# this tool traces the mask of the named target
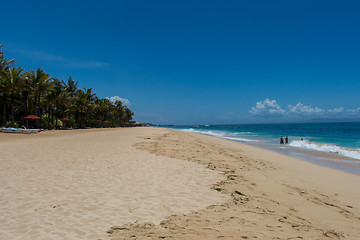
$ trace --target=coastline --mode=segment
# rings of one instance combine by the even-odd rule
[[[343,171],[348,173],[355,174],[360,176],[360,160],[344,156],[334,153],[329,153],[313,150],[308,150],[299,148],[295,148],[290,146],[286,144],[282,145],[276,145],[270,146],[268,145],[249,142],[240,142],[244,144],[258,147],[279,153],[287,156],[296,158],[300,160],[316,164],[321,166]]]
[[[357,187],[360,181],[358,176],[345,172],[321,166],[261,148],[219,138],[171,129],[169,133],[157,138],[156,144],[144,143],[137,146],[141,149],[159,155],[169,156],[184,160],[197,162],[217,171],[221,171],[226,176],[226,180],[213,185],[213,189],[231,197],[231,201],[217,205],[212,205],[202,210],[183,215],[170,216],[159,225],[145,224],[131,224],[123,226],[113,227],[110,232],[114,240],[127,239],[132,236],[154,239],[158,238],[185,239],[212,239],[216,238],[231,239],[358,239],[360,235],[357,229],[360,224],[360,205],[357,200],[360,195],[360,191]]]
[[[149,128],[134,128],[130,129],[102,129],[80,130],[66,133],[57,131],[31,136],[0,135],[0,146],[2,153],[1,166],[3,173],[1,177],[2,205],[1,233],[22,235],[24,239],[40,239],[50,235],[55,239],[62,239],[67,236],[73,239],[93,239],[100,236],[104,239],[128,239],[132,237],[154,239],[211,239],[215,238],[232,239],[360,239],[358,229],[360,225],[359,176],[320,166],[265,149],[219,138],[169,129]]]
[[[358,175],[360,175],[360,159],[348,157],[334,152],[329,152],[312,149],[307,149],[298,147],[294,147],[292,140],[287,144],[278,144],[278,139],[266,139],[256,138],[258,139],[250,138],[246,138],[246,136],[230,136],[224,135],[218,132],[208,131],[201,130],[201,131],[191,129],[183,128],[169,128],[172,129],[188,132],[191,132],[209,136],[228,140],[237,142],[248,145],[254,146],[273,151],[292,157],[323,166],[339,170]],[[338,147],[339,149],[343,149],[349,151],[349,152],[357,150],[359,153],[359,149],[351,149],[343,147]],[[313,143],[320,147],[322,145],[318,143]],[[312,143],[305,140],[304,143]],[[296,140],[295,140],[295,142],[301,142]]]

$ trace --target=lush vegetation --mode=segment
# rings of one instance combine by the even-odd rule
[[[66,82],[52,77],[41,69],[26,71],[20,67],[12,67],[15,60],[5,60],[4,54],[1,50],[2,45],[0,45],[0,104],[1,108],[0,117],[0,125],[7,126],[19,126],[28,124],[33,127],[38,127],[50,129],[56,129],[63,124],[67,127],[79,128],[107,126],[107,127],[123,125],[124,122],[128,122],[132,119],[133,113],[128,107],[123,105],[121,101],[117,101],[113,104],[109,99],[103,98],[99,98],[96,94],[92,92],[92,88],[86,89],[78,89],[78,81],[74,81],[70,76]],[[25,120],[24,117],[30,115],[36,115],[42,119],[36,120]]]

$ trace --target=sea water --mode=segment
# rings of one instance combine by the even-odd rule
[[[360,175],[360,122],[354,122],[352,123],[304,123],[282,124],[250,124],[228,125],[210,125],[188,126],[175,126],[171,128],[208,135],[258,146],[277,151],[284,154],[330,167],[343,170]],[[289,144],[280,144],[280,136],[284,138],[288,135]]]

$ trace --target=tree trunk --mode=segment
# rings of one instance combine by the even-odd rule
[[[38,96],[34,95],[34,112],[33,110],[34,115],[37,115],[37,97]]]
[[[28,94],[29,96],[28,89],[28,83],[26,79],[26,85],[25,83],[26,91],[25,89],[26,94],[26,98],[25,102],[26,100],[25,109],[25,113],[27,117],[28,115]],[[27,77],[26,78],[27,80]]]
[[[26,96],[25,103],[25,116],[29,115],[28,114],[28,99]]]
[[[2,97],[4,97],[3,108],[3,126],[6,127],[6,95],[4,92],[4,96]]]
[[[37,120],[37,128],[41,127],[40,126],[41,119],[40,109],[40,100],[41,96],[39,92],[38,97],[38,101],[36,111],[36,116],[39,116],[40,118],[40,119]]]
[[[80,125],[82,129],[83,127],[83,110],[81,106],[80,116],[81,120],[80,118]]]
[[[50,105],[48,108],[48,130],[50,130],[50,116],[51,118],[50,113]]]
[[[39,92],[38,97],[37,112],[38,115],[37,116],[41,117],[40,110],[41,96]]]
[[[58,101],[56,101],[56,108],[55,117],[56,119],[55,130],[59,129],[58,128]]]
[[[11,126],[14,127],[14,95],[12,92],[11,97]]]

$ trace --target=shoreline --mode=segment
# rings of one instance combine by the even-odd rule
[[[53,239],[95,239],[99,238],[116,240],[132,238],[167,239],[290,239],[359,239],[360,214],[359,191],[360,178],[356,175],[320,166],[265,149],[219,138],[170,129],[150,128],[133,128],[129,129],[108,129],[82,130],[71,132],[46,132],[42,135],[5,137],[0,134],[0,149],[8,158],[0,161],[3,172],[1,178],[2,203],[0,222],[1,234],[8,232],[9,239],[20,236],[24,239],[45,239],[49,236]]]
[[[282,146],[268,146],[264,144],[256,144],[249,142],[241,142],[241,143],[262,148],[282,154],[287,156],[296,158],[300,160],[316,164],[325,167],[342,171],[360,176],[360,160],[344,156],[334,153],[329,153],[320,151],[297,148],[286,145]]]
[[[258,147],[198,134],[169,129],[169,133],[157,138],[157,144],[142,143],[139,147],[144,150],[159,155],[170,156],[188,161],[194,161],[221,172],[226,176],[226,180],[214,185],[213,189],[221,192],[231,197],[231,201],[218,205],[213,205],[201,210],[186,215],[170,216],[159,225],[145,224],[132,224],[114,227],[109,231],[114,240],[127,239],[132,236],[139,237],[186,239],[207,239],[211,238],[238,239],[358,239],[360,235],[357,229],[360,224],[360,205],[357,200],[360,195],[360,191],[356,187],[360,182],[360,178],[355,175],[334,169],[321,166]]]
[[[225,137],[218,136],[205,133],[199,131],[194,133],[203,135],[222,139],[252,146],[260,147],[260,148],[276,152],[287,156],[292,157],[308,162],[314,163],[318,165],[347,172],[353,174],[360,176],[360,161],[359,159],[347,157],[336,153],[327,152],[298,148],[291,146],[288,144],[278,144],[270,143],[266,141],[262,142],[252,140],[250,141],[240,139]],[[180,129],[168,128],[171,129],[187,132],[191,132],[189,131]]]

